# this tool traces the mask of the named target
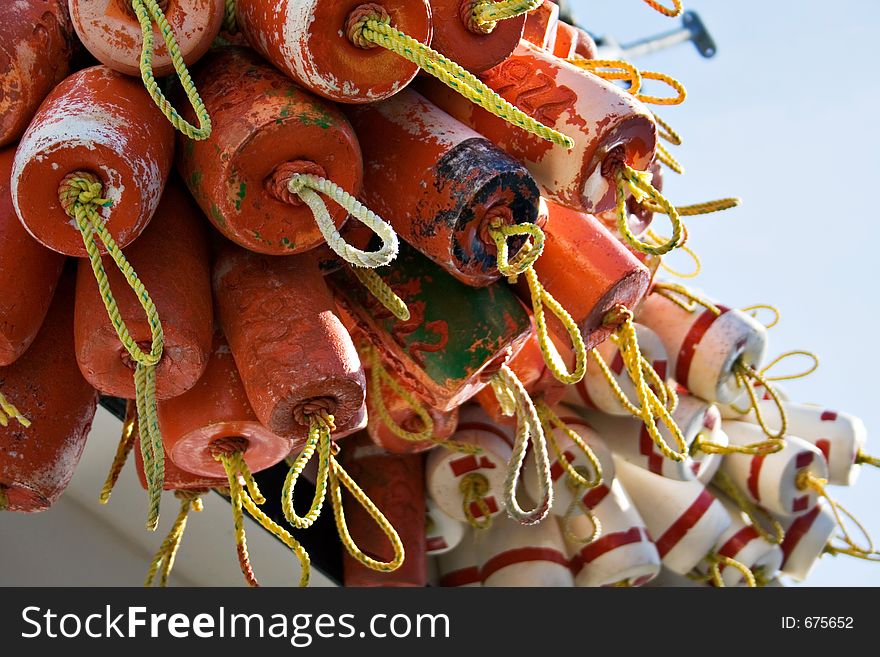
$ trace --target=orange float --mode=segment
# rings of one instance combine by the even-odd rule
[[[3,18],[0,22],[0,146],[14,142],[22,135],[43,99],[68,74],[73,48],[73,33],[64,0],[45,0],[41,2],[4,2]]]
[[[202,215],[180,182],[173,180],[167,185],[152,223],[137,241],[125,250],[125,255],[150,293],[162,321],[164,348],[156,372],[156,394],[161,400],[179,395],[193,386],[205,370],[211,349],[213,322],[209,257]],[[108,322],[102,299],[89,262],[81,259],[77,278],[75,323],[74,328],[78,361],[83,375],[96,388],[105,394],[130,399],[135,398],[135,386],[132,374],[136,364],[120,341],[112,323]],[[136,295],[127,284],[124,276],[105,255],[105,269],[120,312],[131,336],[148,353],[151,342],[151,327]]]
[[[550,51],[554,50],[559,18],[559,6],[549,0],[545,0],[542,4],[527,15],[523,35],[524,40],[542,49]]]
[[[25,352],[36,336],[50,305],[64,262],[64,257],[40,245],[25,231],[15,214],[9,189],[10,175],[15,147],[11,146],[0,150],[0,287],[4,292],[0,299],[0,366],[9,365]]]
[[[412,433],[418,433],[424,429],[422,422],[418,415],[408,403],[386,387],[380,392],[371,392],[367,399],[368,415],[367,431],[374,443],[391,453],[398,454],[416,453],[426,451],[436,446],[438,441],[446,440],[455,433],[458,422],[458,408],[445,411],[422,404],[433,424],[432,440],[411,441],[400,437],[390,429],[377,410],[375,396],[380,393],[383,397],[383,402],[392,421],[405,431]]]

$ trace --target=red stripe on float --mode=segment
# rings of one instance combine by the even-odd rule
[[[796,458],[795,464],[796,468],[800,469],[806,467],[812,463],[814,459],[814,452],[810,451],[805,451],[799,453]]]
[[[450,572],[444,575],[439,578],[439,585],[442,587],[459,587],[481,582],[480,572],[477,566],[473,566]]]
[[[786,532],[781,547],[783,554],[783,567],[784,567],[791,553],[797,546],[805,534],[809,532],[816,518],[820,512],[820,507],[817,505],[813,510],[795,519]]]
[[[676,370],[675,379],[687,387],[690,368],[698,345],[714,322],[722,315],[730,310],[718,305],[721,315],[717,315],[709,309],[704,310],[691,327],[683,340],[676,362]]]
[[[455,477],[460,477],[471,472],[482,469],[495,469],[496,465],[486,456],[470,455],[458,458],[449,462],[449,465]]]
[[[665,557],[680,541],[701,519],[714,501],[713,496],[704,489],[691,505],[666,531],[655,543],[661,558]]]
[[[563,464],[561,463],[561,459],[557,459],[551,466],[551,479],[555,482],[562,476],[565,471]],[[562,453],[562,458],[566,459],[568,463],[574,462],[574,454],[567,450]]]
[[[759,538],[758,532],[751,526],[745,526],[734,534],[730,539],[728,539],[718,551],[719,555],[734,559],[738,553],[749,543],[753,540]]]
[[[490,496],[483,499],[491,514],[494,514],[498,512],[497,502],[493,496]],[[484,516],[484,514],[477,502],[472,502],[470,506],[470,513],[476,518],[480,518]]]
[[[821,451],[825,458],[826,462],[829,460],[829,457],[831,445],[830,441],[827,439],[820,439],[816,441],[816,447]]]
[[[640,429],[639,444],[639,448],[640,454],[647,457],[647,466],[648,470],[663,477],[663,465],[664,459],[663,455],[654,451],[654,443],[644,424],[642,424]]]
[[[622,374],[624,367],[624,362],[619,348],[615,353],[615,357],[614,357],[610,366],[612,371],[619,376]]]
[[[441,536],[436,536],[434,537],[430,537],[426,539],[426,550],[431,552],[448,548],[448,544],[446,542]]]
[[[525,547],[506,551],[496,555],[490,559],[483,565],[481,573],[483,582],[493,574],[506,567],[521,563],[538,561],[554,563],[569,568],[569,561],[562,552],[551,548]]]
[[[593,509],[603,500],[607,497],[610,492],[610,488],[601,483],[600,485],[592,489],[583,496],[582,501],[587,508]]]
[[[641,527],[634,527],[627,530],[604,535],[595,541],[582,548],[571,560],[571,567],[573,572],[576,576],[584,566],[610,551],[626,545],[642,542],[651,542],[645,529]]]
[[[810,495],[805,495],[794,499],[792,503],[792,513],[798,513],[804,511],[809,508]]]
[[[586,387],[585,378],[583,378],[575,384],[575,389],[584,405],[589,408],[596,409],[596,405],[592,399]]]
[[[750,470],[747,482],[747,486],[750,493],[756,501],[761,501],[759,486],[759,481],[761,469],[766,455],[755,455],[750,462]]]
[[[836,421],[838,417],[838,413],[830,410],[826,410],[821,413],[820,420],[823,421]]]

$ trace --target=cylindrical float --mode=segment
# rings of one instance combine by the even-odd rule
[[[11,511],[32,512],[46,510],[59,498],[69,483],[83,451],[96,409],[99,394],[82,378],[76,363],[73,339],[73,272],[68,270],[64,275],[40,330],[29,349],[11,365],[0,368],[0,392],[32,423],[29,428],[22,427],[14,418],[0,428],[0,487],[6,500],[5,509]]]
[[[429,556],[438,556],[446,554],[453,550],[460,544],[466,533],[467,525],[452,518],[441,510],[432,499],[426,497],[426,520],[425,524],[426,544],[426,551]]]
[[[644,423],[639,418],[616,416],[585,410],[582,414],[595,428],[615,455],[654,474],[679,481],[701,480],[709,481],[721,464],[722,455],[704,452],[693,446],[699,436],[712,444],[726,446],[727,442],[717,408],[689,395],[681,395],[678,405],[672,415],[681,432],[689,451],[689,457],[682,461],[667,460],[655,444]],[[668,445],[677,446],[676,441],[666,424],[658,423],[658,430]]]
[[[344,584],[348,587],[386,586],[421,587],[427,584],[427,564],[425,526],[426,511],[424,487],[424,470],[422,457],[418,455],[391,455],[375,446],[366,435],[348,439],[342,451],[343,464],[349,474],[382,513],[397,532],[404,546],[405,556],[403,564],[395,571],[384,573],[369,569],[357,561],[346,551],[344,555]],[[376,522],[353,497],[344,497],[344,511],[352,539],[361,550],[379,560],[390,561],[392,557],[392,546]]]
[[[161,400],[181,394],[193,386],[205,370],[211,349],[213,321],[209,256],[202,214],[180,182],[172,179],[167,186],[153,220],[142,236],[125,251],[125,256],[149,292],[161,319],[164,339],[162,356],[156,369],[156,395]],[[89,260],[79,261],[74,330],[78,361],[84,377],[103,394],[132,399],[136,397],[133,371],[136,365],[119,339],[114,326],[107,319],[104,303]],[[104,256],[105,270],[121,316],[133,340],[147,353],[151,340],[151,327],[138,298],[109,256]]]
[[[587,59],[595,59],[597,52],[596,43],[590,35],[582,29],[571,25],[563,21],[558,21],[556,27],[556,34],[552,53],[557,57],[563,59],[569,59],[578,56]]]
[[[40,245],[23,228],[14,211],[9,186],[15,146],[0,149],[0,287],[3,291],[0,302],[0,366],[9,365],[25,352],[35,338],[50,306],[64,263],[64,257]]]
[[[398,320],[361,286],[351,273],[344,269],[327,277],[343,310],[349,314],[361,332],[378,351],[388,371],[433,408],[446,411],[458,407],[486,385],[489,379],[528,338],[530,327],[528,314],[506,283],[499,282],[483,288],[474,288],[463,284],[403,242],[398,257],[391,266],[378,268],[376,272],[406,304],[411,314],[409,321]]]
[[[824,499],[820,499],[817,505],[808,512],[795,517],[776,516],[786,532],[781,547],[784,557],[781,567],[782,573],[802,582],[807,578],[830,542],[838,525],[831,507]]]
[[[570,564],[576,587],[626,586],[631,587],[643,586],[659,574],[661,567],[660,556],[649,535],[641,516],[619,481],[614,480],[593,499],[584,498],[594,516],[601,524],[602,531],[599,537],[588,544],[576,543],[567,538],[567,543],[571,557]],[[589,536],[593,530],[590,520],[585,516],[581,516],[572,523],[572,530],[580,536]]]
[[[608,493],[615,476],[614,464],[611,452],[599,435],[587,421],[575,415],[561,406],[556,406],[553,410],[564,424],[578,435],[592,451],[599,463],[602,471],[601,481],[597,487],[587,490],[574,490],[570,484],[568,475],[555,450],[548,450],[550,457],[550,472],[553,485],[553,497],[554,501],[551,512],[559,516],[565,516],[574,500],[576,494],[582,496],[584,504],[591,508]],[[589,480],[595,475],[593,465],[566,432],[554,426],[553,435],[563,458],[576,469],[583,469],[585,478]],[[527,462],[524,468],[524,482],[526,490],[535,500],[540,497],[540,486],[534,460],[534,452],[527,454]]]
[[[741,510],[727,498],[719,496],[718,501],[722,504],[730,516],[732,524],[720,535],[713,552],[720,556],[736,560],[750,570],[762,582],[772,579],[778,574],[783,561],[783,551],[781,547],[770,542],[761,536],[754,526],[743,521]],[[744,584],[743,574],[737,569],[721,563],[719,567],[722,580],[726,586],[735,586]],[[707,568],[705,564],[699,568],[705,572]]]
[[[653,539],[664,566],[681,575],[688,573],[712,550],[721,534],[730,526],[731,518],[719,501],[698,481],[677,481],[657,475],[615,457],[617,475],[644,520],[650,535]]]
[[[68,0],[71,20],[80,40],[93,56],[103,64],[115,70],[130,76],[140,76],[140,63],[143,39],[141,27],[130,0]],[[184,64],[191,65],[207,52],[214,39],[219,33],[224,14],[224,0],[167,0],[158,4],[162,9],[177,43]],[[158,28],[154,27],[154,46],[152,62],[152,69],[155,77],[163,77],[175,72],[172,58]]]
[[[0,23],[0,146],[12,143],[22,135],[45,96],[68,74],[73,47],[73,32],[68,14],[65,0],[48,0],[41,2],[8,2],[3,9],[3,19]]]
[[[828,465],[829,483],[835,485],[854,485],[861,469],[857,464],[857,459],[867,440],[867,430],[863,421],[859,417],[817,406],[787,402],[782,403],[787,419],[787,434],[797,437],[817,447],[822,453]],[[775,401],[760,401],[759,408],[765,421],[772,428],[780,426],[779,411]],[[755,422],[755,416],[753,412],[744,417],[746,421]]]
[[[565,403],[597,410],[605,414],[618,415],[629,415],[629,411],[621,403],[600,367],[592,357],[587,362],[585,377],[580,382],[567,387],[563,399]],[[667,355],[662,342],[654,332],[642,325],[636,323],[635,328],[641,354],[651,366],[661,380],[665,381],[667,377]],[[624,362],[618,346],[610,340],[605,340],[596,347],[600,355],[608,366],[614,380],[627,399],[636,400],[637,396],[634,384],[624,366]]]
[[[244,459],[252,472],[263,470],[283,460],[291,451],[293,444],[291,440],[277,436],[259,422],[248,401],[245,390],[226,340],[218,331],[214,336],[213,347],[205,372],[196,385],[183,394],[158,403],[158,418],[167,457],[179,468],[199,476],[225,480],[226,474],[223,464],[213,458],[215,450],[225,442],[239,446],[244,453]]]
[[[98,209],[107,229],[119,247],[124,248],[142,232],[155,212],[170,170],[174,147],[173,128],[150,98],[142,82],[101,65],[76,72],[58,85],[46,98],[18,145],[13,166],[11,187],[14,206],[21,221],[34,238],[51,249],[72,256],[85,257],[87,253],[79,230],[59,201],[59,186],[68,174],[82,171],[95,175],[103,185],[102,196],[112,204]]]
[[[810,487],[799,488],[797,481],[799,474],[804,470],[821,479],[828,479],[828,467],[820,450],[805,441],[791,435],[786,435],[783,449],[773,454],[747,454],[733,453],[725,456],[721,468],[748,497],[751,501],[778,515],[799,515],[813,508],[818,500],[818,493]],[[729,421],[723,423],[723,428],[729,439],[731,445],[743,446],[762,442],[767,439],[760,427],[745,422]]]
[[[653,293],[646,297],[638,311],[636,319],[650,328],[659,335],[667,350],[670,376],[693,394],[708,401],[728,403],[739,397],[742,391],[737,386],[735,369],[739,364],[759,369],[767,346],[767,331],[763,325],[742,311],[715,304],[720,314],[695,303],[693,310],[687,310],[661,294]]]
[[[474,10],[477,5],[486,4],[483,0],[429,0],[432,15],[433,31],[431,47],[472,73],[481,73],[504,61],[514,50],[522,37],[526,18],[525,14],[483,25],[474,19]]]
[[[374,104],[349,107],[347,113],[359,137],[364,159],[364,200],[371,209],[389,220],[399,236],[464,283],[475,286],[487,285],[499,278],[496,248],[489,231],[490,225],[535,222],[538,214],[539,190],[528,170],[483,137],[460,123],[415,92],[406,89],[390,99]]]
[[[723,420],[733,420],[752,421],[753,411],[750,398],[746,390],[741,390],[739,398],[730,403],[726,404],[717,404]],[[760,401],[769,401],[773,399],[769,390],[757,381],[752,381],[751,384],[756,398]],[[772,389],[776,396],[783,402],[791,400],[784,388],[775,382],[772,382]],[[772,412],[776,412],[778,418],[778,413],[774,403]]]
[[[542,187],[542,192],[550,200],[583,212],[601,212],[615,207],[617,193],[614,176],[621,161],[636,169],[644,170],[651,162],[656,144],[656,127],[649,111],[641,102],[614,85],[523,41],[506,61],[481,75],[481,80],[502,97],[530,116],[572,138],[576,145],[571,149],[556,145],[530,134],[481,108],[439,82],[427,79],[417,84],[417,89],[448,113],[489,139],[528,168]]]
[[[361,0],[236,0],[237,24],[255,50],[280,70],[313,93],[340,103],[365,103],[379,101],[396,93],[410,83],[420,68],[385,48],[355,45],[348,36],[357,18],[379,8],[389,16],[391,25],[425,45],[430,43],[432,34],[431,12],[427,0],[382,0],[377,3],[368,3]]]
[[[608,313],[620,305],[633,310],[647,292],[650,276],[648,270],[606,229],[596,219],[553,203],[549,203],[550,216],[545,232],[544,254],[535,262],[534,268],[543,286],[569,313],[580,329],[588,350],[604,341],[618,327],[605,321]],[[566,335],[561,323],[555,316],[548,316],[548,328],[562,337]],[[521,296],[527,298],[529,294],[527,282],[521,278],[517,288]]]
[[[532,526],[524,526],[503,514],[494,520],[492,526],[474,537],[483,586],[492,587],[573,587],[574,583],[568,564],[565,543],[559,526],[552,518]]]
[[[425,429],[416,411],[402,398],[385,385],[381,392],[371,390],[367,398],[368,416],[367,430],[374,443],[392,453],[402,454],[423,452],[436,446],[438,440],[445,440],[454,434],[458,421],[458,409],[443,411],[419,402],[432,420],[434,429],[429,440],[412,441],[402,438],[390,429],[378,411],[376,404],[375,394],[382,394],[384,405],[393,422],[406,431],[417,434]]]
[[[474,531],[466,526],[464,536],[456,548],[442,555],[437,558],[438,583],[439,587],[481,587],[482,585],[476,550],[474,535]]]
[[[554,50],[559,18],[559,6],[549,0],[544,0],[541,5],[527,14],[523,35],[524,40],[540,48],[551,52]]]
[[[195,490],[217,488],[227,488],[229,484],[228,478],[211,477],[189,472],[179,467],[166,456],[164,462],[164,475],[163,490]],[[138,438],[135,442],[133,449],[135,460],[135,465],[139,482],[144,490],[148,490],[142,454]]]
[[[359,195],[362,175],[362,160],[357,139],[347,119],[331,104],[303,90],[268,65],[246,48],[224,47],[212,51],[195,70],[194,79],[212,119],[213,131],[209,139],[194,142],[182,136],[177,167],[193,195],[216,228],[229,239],[248,249],[271,255],[289,255],[306,251],[325,242],[309,207],[287,189],[287,180],[295,173],[316,175],[329,179],[353,195]],[[339,227],[347,218],[347,212],[334,202],[326,206],[335,225]],[[187,109],[183,115],[194,119],[193,110]]]
[[[355,348],[347,331],[335,313],[335,304],[314,258],[308,254],[280,257],[271,257],[247,251],[227,243],[219,247],[214,266],[213,283],[219,319],[229,344],[253,410],[262,423],[274,433],[304,442],[309,431],[311,414],[325,411],[333,416],[337,426],[343,426],[360,411],[365,398],[365,377]]]
[[[495,425],[479,406],[471,404],[461,408],[457,431],[451,438],[457,441],[482,448],[481,454],[464,454],[440,448],[429,452],[426,463],[426,484],[428,492],[440,510],[459,522],[469,522],[465,509],[465,503],[472,522],[482,524],[502,513],[503,487],[507,471],[507,465],[512,453],[513,433],[509,427]]]

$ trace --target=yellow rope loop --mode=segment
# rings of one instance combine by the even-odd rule
[[[581,56],[576,56],[565,61],[603,79],[610,81],[621,80],[629,83],[627,90],[630,94],[637,94],[641,88],[642,80],[641,72],[630,63],[622,60],[588,59]]]
[[[298,196],[311,209],[317,225],[328,246],[338,255],[351,265],[368,268],[374,268],[390,264],[397,255],[399,247],[398,238],[393,228],[385,221],[332,181],[314,174],[298,173],[291,176],[287,184],[289,192]],[[319,192],[331,199],[348,212],[350,216],[365,225],[380,238],[382,245],[377,251],[363,251],[352,246],[345,241],[337,229]]]
[[[205,491],[201,490],[194,490],[190,491],[175,491],[175,495],[181,502],[180,510],[171,529],[157,551],[151,563],[144,582],[144,587],[151,587],[157,574],[160,574],[159,584],[162,588],[166,587],[186,526],[187,521],[190,511],[200,512],[203,508],[201,497]]]
[[[237,31],[236,8],[236,0],[225,0],[224,5],[223,29],[230,34],[235,34]]]
[[[601,536],[603,529],[601,522],[594,512],[583,501],[583,487],[570,478],[566,478],[566,484],[572,490],[573,498],[562,519],[562,531],[569,541],[577,545],[586,545],[592,543]],[[592,524],[593,530],[589,536],[581,536],[574,530],[573,525],[574,520],[583,516],[587,517]]]
[[[519,523],[525,525],[536,524],[545,518],[552,504],[553,491],[546,440],[537,412],[527,392],[513,371],[505,363],[493,377],[498,379],[515,401],[517,421],[513,449],[508,465],[507,475],[504,484],[504,504],[508,514]],[[530,440],[534,451],[536,472],[538,477],[539,500],[534,508],[527,511],[520,506],[516,494],[528,444]]]
[[[573,484],[582,489],[587,490],[595,488],[603,482],[603,473],[601,464],[590,446],[586,444],[582,437],[565,423],[561,419],[543,399],[539,399],[535,404],[536,411],[541,422],[545,437],[554,451],[558,461]],[[587,471],[583,468],[577,468],[565,457],[556,440],[555,433],[556,429],[563,431],[566,435],[584,455],[590,464],[591,472],[587,475],[582,474]]]
[[[488,529],[492,523],[491,511],[484,497],[489,493],[490,486],[488,479],[481,473],[472,472],[464,476],[459,483],[459,491],[461,495],[462,509],[467,522],[473,528],[479,530]],[[478,519],[471,510],[471,504],[475,504],[482,513],[482,518]]]
[[[648,384],[644,374],[645,360],[641,354],[631,311],[621,306],[608,313],[624,319],[615,319],[619,324],[615,337],[626,370],[635,388],[639,402],[638,408],[630,403],[624,404],[631,413],[642,420],[651,439],[666,458],[679,462],[684,461],[688,456],[688,447],[681,431],[664,402]],[[670,447],[659,431],[657,421],[658,419],[671,433],[678,447],[678,451]]]
[[[510,278],[514,278],[530,269],[543,251],[545,240],[544,231],[538,226],[531,223],[504,225],[499,218],[490,223],[489,234],[496,245],[497,255],[497,268],[501,275]],[[513,236],[523,236],[530,237],[532,241],[525,243],[513,261],[510,261],[508,239]]]
[[[798,489],[803,490],[811,489],[828,502],[842,535],[841,537],[853,552],[865,555],[876,553],[872,537],[865,527],[853,514],[837,501],[831,497],[827,490],[827,480],[817,476],[805,468],[799,472],[796,478],[796,485]],[[867,543],[867,547],[859,546],[852,537],[844,521],[845,515],[858,529]]]
[[[99,496],[99,503],[104,504],[108,503],[113,489],[133,447],[137,433],[136,429],[137,421],[136,407],[129,402],[127,407],[121,435],[113,461]]]
[[[682,144],[682,139],[679,133],[675,130],[663,119],[654,112],[653,116],[658,128],[658,137],[673,145],[677,146]]]
[[[618,230],[625,240],[635,249],[641,252],[652,255],[664,255],[681,245],[684,240],[683,226],[677,210],[664,196],[652,186],[649,180],[650,173],[636,170],[621,162],[615,176],[617,191],[617,226]],[[652,200],[662,213],[667,215],[672,226],[672,236],[666,243],[659,245],[640,240],[629,228],[629,219],[626,203],[628,191],[632,192],[643,205],[645,197]]]
[[[751,317],[757,320],[759,310],[769,310],[773,315],[773,319],[768,323],[761,322],[768,330],[778,325],[781,318],[781,314],[778,308],[769,304],[754,304],[740,309],[742,312],[750,314]],[[780,356],[776,358],[774,364],[780,360]]]
[[[684,168],[665,147],[658,143],[656,147],[656,152],[655,156],[658,161],[677,174],[684,174],[685,170]]]
[[[431,441],[437,443],[442,443],[433,437],[434,425],[433,420],[423,404],[411,393],[400,385],[385,369],[375,348],[369,347],[370,381],[372,389],[372,400],[382,421],[392,434],[404,440],[412,442]],[[388,410],[383,397],[383,386],[387,386],[392,391],[415,413],[422,425],[422,430],[418,432],[407,431],[395,421]]]
[[[9,419],[15,419],[22,427],[27,428],[31,426],[30,420],[22,414],[19,411],[12,403],[10,403],[4,395],[0,392],[0,426],[4,427],[8,426]]]
[[[855,461],[856,464],[865,465],[870,465],[874,467],[880,468],[880,458],[872,456],[860,449],[857,453]]]
[[[880,553],[874,552],[866,553],[861,550],[855,550],[851,548],[844,548],[833,545],[829,543],[824,549],[823,552],[831,555],[832,556],[844,555],[874,563],[880,563]]]
[[[676,211],[680,217],[701,215],[728,210],[737,207],[742,204],[741,198],[731,197],[682,206],[676,206]],[[649,199],[644,199],[640,201],[640,205],[648,211],[666,214],[665,208],[659,204]]]
[[[556,379],[570,386],[582,380],[586,372],[587,358],[586,344],[579,328],[565,308],[542,286],[534,269],[529,267],[524,273],[529,287],[538,342],[546,365]],[[575,359],[574,370],[569,371],[564,360],[553,343],[548,330],[544,308],[545,306],[561,322],[570,341]]]
[[[699,434],[694,442],[692,446],[692,450],[697,449],[707,454],[715,454],[720,455],[737,454],[756,455],[765,456],[779,452],[785,447],[785,441],[781,438],[769,438],[766,440],[746,445],[723,445],[707,440],[703,434]]]
[[[711,554],[706,557],[710,563],[709,572],[709,576],[716,587],[721,588],[726,587],[720,569],[721,565],[734,568],[741,573],[748,588],[757,588],[757,582],[753,573],[748,567],[733,558],[718,554]]]
[[[749,408],[754,412],[756,420],[764,433],[772,439],[781,439],[785,436],[788,426],[787,414],[782,400],[778,393],[761,374],[749,365],[739,360],[734,365],[734,375],[738,388],[745,390],[749,400]],[[776,406],[780,417],[780,428],[776,431],[769,429],[762,412],[760,403],[755,392],[753,381],[757,382],[764,387]]]
[[[487,34],[493,31],[498,21],[516,17],[532,11],[541,6],[543,0],[480,0],[475,3],[471,12],[471,20],[469,26],[473,25],[479,32]]]
[[[762,368],[760,372],[764,377],[767,382],[776,382],[794,380],[806,377],[816,371],[819,366],[819,358],[814,353],[807,350],[792,350],[783,353],[776,357],[772,361]],[[803,356],[811,360],[812,364],[805,370],[799,373],[771,376],[766,376],[771,369],[784,360],[794,356]]]
[[[97,207],[109,207],[112,201],[101,197],[103,186],[94,174],[80,171],[65,176],[59,186],[59,200],[66,213],[74,219],[81,234],[98,287],[109,318],[121,342],[136,365],[134,378],[144,466],[150,502],[147,524],[148,529],[155,530],[158,521],[161,492],[164,479],[164,453],[156,410],[155,381],[155,369],[162,355],[164,344],[162,327],[155,305],[143,284],[107,229]],[[148,319],[152,337],[150,353],[144,353],[132,338],[120,313],[109,283],[95,236],[101,240],[110,256],[135,294]]]
[[[672,267],[665,259],[661,260],[660,267],[666,272],[675,277],[688,280],[698,277],[702,270],[702,265],[701,260],[697,253],[687,245],[686,244],[679,246],[679,251],[685,253],[693,262],[693,270],[689,272],[683,272]],[[667,241],[668,238],[659,236],[653,230],[648,230],[645,235],[656,244],[661,244]]]
[[[307,529],[319,518],[326,496],[330,469],[331,447],[331,423],[320,415],[311,415],[309,419],[309,434],[305,446],[291,465],[282,489],[282,508],[285,517],[290,524],[299,529]],[[318,464],[314,495],[309,511],[302,517],[296,514],[293,503],[295,486],[301,474],[315,453],[318,452]]]
[[[373,269],[352,266],[351,270],[365,288],[388,310],[400,321],[408,321],[411,317],[410,312],[406,304],[384,281]]]
[[[375,44],[396,53],[405,59],[415,64],[472,102],[482,107],[494,115],[540,138],[569,149],[574,148],[574,141],[569,137],[541,123],[520,110],[497,94],[472,74],[434,50],[393,27],[387,14],[383,16],[376,12],[360,17],[349,25],[348,34],[353,43],[358,46]]]
[[[210,117],[198,92],[186,66],[171,27],[156,0],[130,0],[141,28],[143,42],[140,60],[140,70],[142,79],[149,94],[160,110],[174,127],[188,137],[195,140],[203,140],[209,137],[212,129]],[[176,73],[198,120],[199,128],[195,127],[182,118],[162,93],[152,71],[152,64],[154,49],[152,22],[155,22],[162,35]]]
[[[721,310],[714,304],[705,298],[698,295],[688,288],[680,284],[666,281],[656,282],[652,291],[663,296],[688,312],[692,313],[695,312],[697,306],[701,306],[717,316],[721,314]],[[682,297],[686,301],[681,301]]]
[[[655,0],[644,0],[644,2],[657,11],[668,17],[678,17],[682,12],[682,4],[681,0],[672,0],[672,8],[663,5]]]
[[[365,567],[381,572],[391,572],[399,568],[404,561],[405,555],[404,547],[398,533],[384,515],[375,505],[338,462],[335,457],[331,457],[330,490],[337,530],[343,544],[350,555]],[[347,489],[377,524],[388,539],[393,549],[393,555],[390,561],[385,562],[374,559],[363,552],[355,543],[349,532],[344,513],[340,483]]]
[[[678,397],[672,385],[662,380],[644,356],[640,356],[640,366],[649,388],[655,392],[661,404],[667,408],[670,413],[674,412],[678,402]],[[595,348],[589,353],[599,368],[601,373],[617,399],[627,412],[636,417],[642,419],[643,411],[640,406],[636,406],[626,395],[618,383],[614,374],[599,351]],[[610,338],[614,343],[619,345],[619,336],[613,334]]]
[[[300,564],[300,574],[299,587],[308,587],[310,578],[310,557],[302,545],[285,529],[276,523],[257,507],[254,499],[247,495],[243,495],[242,502],[246,510],[261,526],[272,534],[291,550],[297,558]]]
[[[687,96],[686,90],[682,83],[670,76],[661,72],[649,71],[641,71],[640,73],[643,80],[654,80],[667,85],[675,92],[676,96],[666,97],[662,97],[640,93],[630,91],[637,99],[644,103],[669,106],[674,105],[678,105],[684,102]]]
[[[712,484],[722,492],[744,513],[759,536],[771,544],[780,545],[784,539],[785,535],[784,527],[764,509],[753,503],[723,470],[719,470],[713,477]],[[769,530],[765,525],[769,525]]]

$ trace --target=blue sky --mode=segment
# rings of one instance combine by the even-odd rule
[[[681,204],[734,195],[742,197],[744,205],[728,213],[690,218],[690,245],[700,254],[705,268],[695,284],[730,306],[773,302],[782,312],[782,322],[771,330],[771,354],[802,347],[812,350],[822,359],[820,369],[810,377],[786,385],[793,398],[862,416],[869,428],[868,453],[880,454],[880,436],[869,437],[880,425],[878,336],[877,249],[870,226],[877,209],[870,191],[880,184],[880,132],[876,123],[880,84],[876,72],[876,42],[880,19],[880,1],[844,0],[834,2],[779,0],[775,2],[696,0],[684,4],[700,14],[718,44],[718,55],[704,60],[690,44],[637,60],[640,68],[666,72],[683,81],[690,95],[682,106],[658,110],[685,137],[684,145],[672,151],[687,169],[683,177],[666,176],[668,197]],[[612,34],[623,42],[676,27],[680,19],[665,18],[639,0],[574,0],[571,4],[580,23],[596,34]],[[880,470],[865,467],[855,488],[831,488],[831,492],[880,537]],[[844,557],[824,557],[808,581],[809,585],[880,585],[880,566]]]

